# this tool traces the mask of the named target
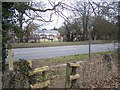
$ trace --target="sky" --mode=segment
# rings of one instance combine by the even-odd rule
[[[51,29],[55,27],[57,28],[61,27],[63,25],[64,19],[62,17],[59,16],[59,17],[55,15],[52,16],[52,22],[51,22],[41,28]],[[57,4],[59,1],[66,3],[69,5],[70,3],[74,3],[75,1],[84,1],[84,2],[91,1],[91,0],[50,0],[54,2]],[[94,2],[108,1],[108,2],[115,1],[115,2],[120,0],[92,0],[92,1],[94,1]],[[63,11],[64,15],[69,16],[71,12],[68,11]],[[41,0],[33,0],[38,2],[41,1]],[[47,3],[48,0],[44,0],[45,3]],[[39,22],[38,21],[34,21],[39,24]],[[50,6],[48,5],[48,7]],[[43,0],[42,0],[43,1]]]
[[[44,26],[41,28],[51,29],[55,28],[53,27],[57,28],[61,27],[63,25],[64,19],[61,17],[54,14],[52,17],[52,22],[46,23],[48,24]],[[63,2],[68,4],[70,2],[74,2],[74,0],[51,0],[57,4],[59,2]],[[62,12],[65,16],[69,16],[70,15],[69,11],[64,11]],[[47,1],[49,0],[44,0],[45,3],[49,2]],[[38,2],[42,0],[34,0]],[[38,23],[40,22],[36,21],[34,22]],[[48,8],[50,8],[49,5]]]
[[[59,17],[57,15],[54,14],[52,17],[52,22],[50,22],[41,27],[40,29],[46,28],[46,29],[53,29],[55,26],[57,28],[61,27],[63,25],[64,19],[63,18],[59,16]],[[75,3],[76,1],[83,1],[83,2],[88,2],[88,1],[91,1],[91,0],[49,0],[55,2],[57,4],[58,2],[63,2],[69,5],[70,3]],[[45,3],[48,3],[48,0],[1,0],[5,2],[5,1],[7,2],[7,1],[12,2],[12,1],[16,1],[17,2],[19,1],[19,2],[24,2],[25,1],[39,2],[41,1]],[[94,2],[108,1],[108,2],[115,1],[115,2],[120,0],[92,0],[92,1],[94,1]],[[70,16],[71,12],[68,11],[63,11],[63,12],[65,16]],[[40,24],[40,22],[35,20],[34,23]],[[50,8],[50,5],[47,5],[47,7],[46,8]],[[48,13],[48,16],[45,17],[47,20],[49,15]],[[47,13],[45,13],[47,15]],[[48,12],[49,13],[49,12]]]

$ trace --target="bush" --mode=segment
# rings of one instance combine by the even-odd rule
[[[29,73],[32,69],[29,65],[29,64],[26,60],[22,59],[18,60],[20,61],[14,63],[14,71],[9,71],[8,68],[6,70],[4,74],[3,75],[2,82],[3,80],[3,88],[2,86],[3,90],[5,88],[29,88],[30,86],[30,84],[34,83],[35,79],[34,77],[36,76],[31,76],[30,78]]]

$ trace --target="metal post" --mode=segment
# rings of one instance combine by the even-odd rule
[[[91,31],[89,27],[89,60],[90,62],[90,58],[91,48]]]
[[[93,27],[90,23],[89,30],[89,61],[91,57],[91,43],[92,39],[91,38],[91,34],[92,32],[90,31],[93,31]]]
[[[89,32],[89,59],[90,61],[90,56],[91,46],[90,35],[90,29]]]
[[[43,33],[43,37],[42,37],[44,40],[45,43],[45,29],[42,29]]]

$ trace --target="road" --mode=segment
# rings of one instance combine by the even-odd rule
[[[45,58],[49,58],[63,56],[78,54],[85,54],[89,52],[88,49],[89,51],[89,46],[87,45],[72,45],[70,46],[59,46],[49,47],[45,47],[29,48],[22,48],[14,49],[12,50],[14,54],[13,59],[13,60],[24,59],[30,59],[28,60],[32,59]],[[91,47],[91,52],[97,52],[110,51],[115,49],[113,48],[117,48],[117,45],[115,46],[111,43],[107,44],[92,44]]]

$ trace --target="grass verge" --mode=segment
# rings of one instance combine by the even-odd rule
[[[87,54],[76,54],[74,55],[64,56],[52,58],[42,59],[36,59],[32,60],[34,68],[42,66],[46,66],[47,65],[48,66],[62,64],[70,62],[84,61],[89,59],[89,55]],[[95,55],[96,56],[100,57],[104,54],[110,54],[111,52],[112,51],[109,51],[105,52],[99,52],[91,53],[91,56],[93,59]]]
[[[47,42],[33,43],[12,43],[12,47],[15,48],[28,48],[39,47],[43,47],[56,46],[60,46],[73,45],[85,45],[89,43],[89,41],[81,41],[79,42]],[[91,42],[93,43],[91,44],[99,44],[110,43],[113,41],[107,40],[96,40]]]

